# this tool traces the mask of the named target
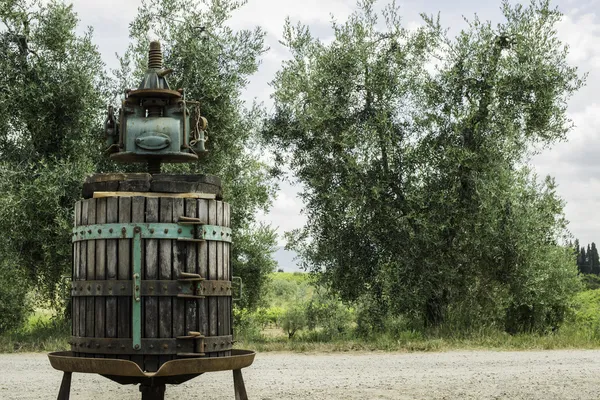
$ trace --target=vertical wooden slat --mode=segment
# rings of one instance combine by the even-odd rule
[[[87,241],[82,239],[80,246],[80,256],[79,269],[80,279],[85,280],[87,279]],[[85,296],[83,299],[80,299],[80,308],[79,331],[79,336],[86,336],[86,320],[87,304]],[[82,203],[81,217],[80,221],[82,225],[87,225],[87,220],[88,204],[85,200]],[[82,227],[82,231],[84,230]]]
[[[143,313],[144,328],[143,337],[150,338],[158,338],[158,298],[154,296],[142,297],[143,305]],[[147,239],[145,242],[145,260],[142,279],[147,280],[158,280],[158,241],[154,239]],[[147,223],[154,222],[158,222],[159,216],[159,198],[146,198],[146,211],[145,220]],[[154,372],[158,370],[158,356],[145,356],[144,363],[144,370],[150,372]]]
[[[137,196],[132,198],[131,215],[131,222],[138,223],[143,223],[145,220],[145,197]],[[144,369],[144,364],[143,355],[132,355],[131,360],[137,364],[140,368]],[[144,253],[144,247],[142,244],[141,265],[141,270],[144,271],[144,262],[145,258]],[[143,321],[143,312],[142,313],[142,317],[141,321]],[[132,299],[130,298],[129,302],[131,303]],[[143,333],[143,327],[141,327],[142,331]],[[131,256],[136,256],[135,254]]]
[[[95,324],[95,298],[90,296],[86,298],[86,337],[94,337],[95,333],[94,322]],[[87,240],[87,263],[86,268],[88,280],[94,279],[95,275],[95,261],[96,251],[95,240]],[[87,220],[87,224],[95,224],[96,220],[96,199],[88,199],[84,201],[88,204]]]
[[[206,279],[209,279],[208,268],[208,242],[201,242],[198,246],[198,264],[200,276]],[[200,332],[205,336],[209,335],[208,298],[198,300],[199,308],[198,315],[200,328]],[[208,223],[208,200],[198,200],[198,217],[201,222]]]
[[[232,314],[232,297],[230,296],[225,298],[225,335],[232,335],[232,324],[231,320]],[[224,280],[231,280],[230,245],[230,243],[224,243],[224,253],[223,257],[224,263]],[[230,227],[230,206],[228,203],[224,203],[224,226]],[[228,351],[224,354],[227,356],[231,356],[231,351]]]
[[[218,335],[218,314],[217,312],[218,302],[216,297],[212,296],[208,299],[209,317],[209,335],[214,336]],[[208,279],[213,280],[218,279],[217,270],[217,243],[214,241],[209,241],[208,246],[208,258],[209,262],[208,267]],[[215,225],[217,220],[217,210],[216,201],[210,199],[208,210],[208,224]],[[215,357],[215,354],[210,355]]]
[[[108,296],[106,300],[106,320],[105,324],[106,332],[106,337],[111,338],[117,338],[117,301],[118,289],[115,285],[114,296]],[[118,273],[118,240],[114,239],[106,240],[106,274],[107,280],[116,280]],[[106,223],[114,223],[118,222],[118,198],[114,197],[107,198],[106,207]]]
[[[81,297],[72,297],[72,303],[73,307],[72,316],[73,319],[72,324],[72,336],[79,336],[80,301]],[[81,278],[79,273],[80,253],[80,246],[81,242],[74,242],[73,249],[73,280],[76,284]],[[81,215],[81,201],[77,201],[75,205],[74,218],[74,226],[77,227],[80,225]],[[76,353],[77,356],[80,353]]]
[[[198,318],[198,300],[185,300],[185,332],[186,334],[191,331],[199,331]],[[188,243],[186,251],[185,272],[198,274],[198,244],[194,243]],[[197,210],[197,200],[193,199],[185,199],[185,215],[189,217],[196,218],[198,217]]]
[[[94,337],[95,331],[94,324],[96,321],[95,307],[96,299],[91,296],[86,298],[85,325],[85,336],[90,337]],[[96,275],[96,240],[87,240],[87,259],[86,263],[87,279],[92,280]],[[87,223],[91,225],[96,223],[96,199],[83,200],[88,204]]]
[[[119,292],[118,303],[118,308],[117,336],[120,338],[127,338],[131,337],[131,293],[123,293]],[[119,280],[127,280],[131,279],[131,251],[131,239],[119,239],[118,246],[118,266],[117,275]],[[118,202],[119,204],[119,222],[127,223],[131,222],[131,197],[120,197]],[[119,356],[119,358],[130,359],[130,356]]]
[[[95,244],[96,255],[95,256],[95,280],[106,280],[106,240],[97,240]],[[102,338],[105,336],[105,312],[106,304],[104,298],[97,298],[95,305],[95,337]],[[102,224],[106,223],[106,198],[96,199],[96,224]]]
[[[95,280],[106,280],[106,240],[96,240],[95,247],[96,252],[95,259]],[[95,337],[102,338],[105,336],[105,316],[106,302],[104,298],[96,298],[95,303]],[[102,224],[106,223],[106,198],[96,199],[96,224]],[[98,358],[103,358],[103,355],[97,355]]]
[[[184,330],[185,328],[185,299],[175,298],[173,300],[173,310],[172,333],[173,337],[183,336],[187,334]],[[172,273],[172,279],[176,280],[185,269],[187,243],[185,242],[173,240],[172,243],[173,258]],[[184,199],[173,199],[173,210],[172,221],[177,222],[180,216],[184,216],[185,209],[184,206]]]
[[[159,297],[159,314],[158,318],[159,324],[159,338],[168,338],[172,336],[172,299],[169,297]],[[172,279],[172,245],[171,240],[159,240],[159,280],[165,280]],[[160,198],[159,219],[160,222],[168,223],[172,222],[173,214],[173,198]],[[161,364],[171,359],[169,356],[159,356],[159,363]]]
[[[224,324],[225,316],[225,297],[219,296],[217,299],[217,333],[220,337],[224,335],[225,323]],[[223,241],[219,241],[216,243],[217,259],[217,264],[216,279],[223,280],[224,276],[224,263],[223,259],[224,251]],[[216,201],[216,225],[221,226],[223,225],[223,203],[220,201]],[[223,356],[224,352],[218,352],[218,356]]]

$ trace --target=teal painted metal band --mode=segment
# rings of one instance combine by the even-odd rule
[[[141,350],[141,268],[142,260],[141,229],[138,227],[134,229],[133,248],[133,284],[132,307],[132,328],[133,350]]]
[[[152,239],[193,240],[201,240],[231,242],[232,230],[228,227],[214,225],[165,223],[114,223],[108,224],[81,225],[73,228],[72,233],[72,242],[88,240],[113,239],[133,239],[136,227],[140,229],[140,235],[142,239]]]

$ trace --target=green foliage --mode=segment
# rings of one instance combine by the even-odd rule
[[[326,335],[333,337],[347,332],[353,319],[352,311],[338,299],[330,294],[323,288],[317,288],[313,295],[306,305],[305,308],[306,321],[308,329],[313,330],[320,326]]]
[[[577,294],[573,302],[574,304],[574,312],[573,321],[575,328],[590,333],[593,338],[600,338],[600,290],[587,290]]]
[[[593,290],[600,289],[600,276],[588,274],[585,274],[581,275],[582,284],[583,284],[587,290]]]
[[[13,0],[0,4],[0,67],[3,77],[0,93],[0,220],[0,230],[7,233],[0,238],[0,250],[5,268],[9,268],[12,275],[26,274],[27,280],[21,281],[23,293],[30,287],[41,292],[59,308],[64,306],[57,291],[62,275],[70,272],[70,232],[73,203],[80,198],[80,187],[84,177],[94,169],[94,159],[101,156],[97,144],[98,124],[106,99],[104,67],[97,49],[92,43],[90,30],[81,35],[76,32],[77,19],[72,7],[57,1],[48,2],[21,0]]]
[[[300,303],[292,306],[285,311],[281,317],[281,325],[283,329],[287,334],[289,339],[292,339],[296,333],[300,330],[305,328],[307,323],[305,311]]]
[[[0,259],[0,335],[6,332],[21,327],[26,317],[31,310],[30,300],[27,295],[26,286],[26,280],[19,269],[12,267],[6,262]]]
[[[511,332],[556,329],[566,315],[571,296],[578,288],[574,255],[560,246],[567,234],[562,201],[557,195],[554,181],[548,178],[541,182],[525,165],[533,150],[565,138],[572,125],[566,115],[567,100],[584,82],[566,61],[567,49],[557,38],[555,27],[562,15],[545,1],[533,1],[528,7],[502,2],[504,20],[497,27],[476,17],[454,38],[449,38],[437,20],[424,16],[425,26],[411,32],[401,26],[397,7],[390,5],[378,16],[374,0],[365,0],[345,23],[333,22],[334,39],[326,44],[313,37],[308,26],[285,24],[283,43],[292,55],[273,80],[275,112],[266,122],[262,134],[303,185],[307,226],[290,234],[290,245],[302,255],[304,265],[345,301],[361,303],[356,322],[367,333],[382,330],[389,316],[406,316],[414,327],[431,328],[446,323],[469,330],[475,325],[500,327]]]

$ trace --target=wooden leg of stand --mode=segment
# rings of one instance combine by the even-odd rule
[[[241,370],[237,369],[239,370],[233,370],[234,385],[235,391],[235,399],[238,400],[248,400],[248,398],[245,387]]]
[[[64,372],[63,378],[61,384],[60,389],[57,400],[69,400],[71,383],[72,372]]]
[[[141,384],[139,389],[142,394],[142,400],[164,400],[165,398],[166,385],[164,384],[153,385],[149,384]]]

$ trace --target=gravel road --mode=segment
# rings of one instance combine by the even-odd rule
[[[287,399],[542,399],[600,399],[600,351],[571,351],[509,352],[471,351],[436,353],[349,353],[315,354],[259,353],[253,365],[243,371],[250,399],[276,400]],[[20,354],[16,355],[0,355],[0,399],[56,399],[62,373],[52,369],[44,354]],[[221,372],[201,376],[182,385],[167,387],[167,399],[194,400],[199,399],[208,400],[233,399],[232,379],[230,373]],[[137,386],[121,386],[100,376],[79,374],[73,375],[71,400],[112,399],[139,400],[140,396]]]

